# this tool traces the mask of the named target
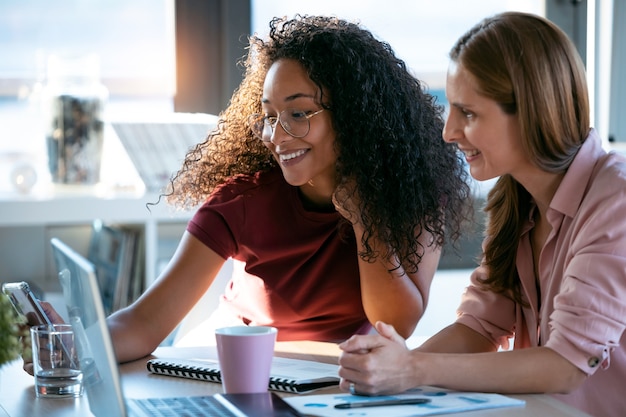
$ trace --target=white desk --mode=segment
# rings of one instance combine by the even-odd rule
[[[24,372],[21,367],[23,363],[19,360],[0,368],[0,404],[10,417],[46,417],[91,416],[86,397],[78,399],[39,399],[35,397],[32,377]],[[120,366],[125,397],[131,398],[207,395],[221,392],[221,384],[173,377],[149,374],[145,367],[146,357]],[[526,406],[522,408],[506,408],[506,417],[534,417],[539,416],[562,417],[589,417],[584,413],[573,409],[547,395],[521,395],[516,397],[526,400]],[[336,363],[336,355],[338,351],[335,345],[308,342],[286,343],[277,344],[277,356],[293,357],[330,363]],[[205,348],[158,348],[153,356],[160,357],[178,357],[183,358],[209,356],[215,357],[215,346]],[[504,413],[502,409],[460,413],[447,415],[461,417],[500,416]],[[338,392],[338,388],[328,388],[313,392],[317,394]],[[4,417],[1,408],[0,417]]]

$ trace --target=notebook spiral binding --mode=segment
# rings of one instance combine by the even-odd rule
[[[211,369],[200,367],[184,365],[163,361],[148,360],[147,367],[150,372],[164,375],[203,380],[219,383],[221,383],[221,375],[219,370]]]
[[[153,373],[170,376],[221,383],[221,375],[219,370],[196,366],[187,365],[159,360],[151,360],[147,361],[147,370]],[[276,391],[298,393],[303,391],[298,388],[297,381],[283,378],[270,377],[268,389]]]

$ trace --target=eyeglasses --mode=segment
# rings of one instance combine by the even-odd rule
[[[276,116],[266,116],[262,114],[252,114],[248,120],[250,127],[255,136],[265,142],[270,142],[274,131],[278,121],[286,133],[295,138],[301,138],[307,135],[310,129],[310,123],[309,119],[325,110],[323,109],[310,113],[297,109],[285,109]]]

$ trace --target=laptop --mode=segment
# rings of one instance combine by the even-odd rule
[[[119,139],[149,192],[160,192],[169,184],[169,180],[172,174],[179,170],[188,151],[207,137],[208,132],[214,129],[217,125],[218,116],[201,113],[170,113],[166,115],[160,113],[157,118],[151,117],[138,120],[135,115],[129,120],[113,120],[111,124],[115,133]]]
[[[93,264],[59,239],[54,238],[50,241],[70,322],[74,328],[77,351],[83,373],[84,388],[91,412],[97,417],[186,416],[260,417],[265,416],[302,416],[296,410],[274,393],[244,394],[217,394],[209,396],[197,396],[166,398],[124,399],[119,370],[106,320],[101,296]]]

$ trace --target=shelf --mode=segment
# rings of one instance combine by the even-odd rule
[[[104,124],[104,137],[100,182],[95,185],[78,185],[54,184],[48,171],[46,151],[43,146],[45,142],[32,140],[34,146],[14,151],[0,146],[0,263],[3,267],[2,282],[24,280],[36,284],[46,291],[56,291],[60,290],[50,246],[50,238],[57,237],[85,256],[90,242],[92,223],[97,220],[110,224],[137,226],[144,232],[145,252],[145,286],[149,286],[173,254],[189,220],[195,211],[178,210],[163,200],[159,201],[160,194],[153,192],[146,192],[147,188],[111,123]],[[207,115],[171,113],[148,119],[146,121],[193,123],[209,120]],[[20,173],[33,180],[21,183]],[[140,121],[136,112],[132,112],[132,121]],[[184,152],[180,152],[180,160],[184,159]]]
[[[0,227],[44,225],[53,224],[76,224],[90,222],[97,218],[107,222],[132,223],[143,223],[153,221],[162,222],[188,220],[192,212],[184,211],[176,211],[164,201],[156,205],[145,206],[149,203],[154,203],[158,201],[158,195],[152,194],[137,197],[129,196],[117,196],[99,197],[91,195],[55,195],[42,198],[36,197],[20,197],[12,199],[0,197]]]
[[[97,219],[113,224],[137,225],[143,228],[145,236],[145,285],[149,285],[157,277],[159,270],[173,253],[193,211],[176,210],[164,200],[155,205],[146,205],[158,201],[159,195],[122,192],[105,192],[97,187],[83,187],[53,186],[48,192],[24,195],[18,194],[0,194],[0,262],[3,266],[3,281],[24,280],[33,282],[45,289],[55,290],[58,285],[48,241],[52,237],[59,237],[84,255],[88,244],[92,222]]]

